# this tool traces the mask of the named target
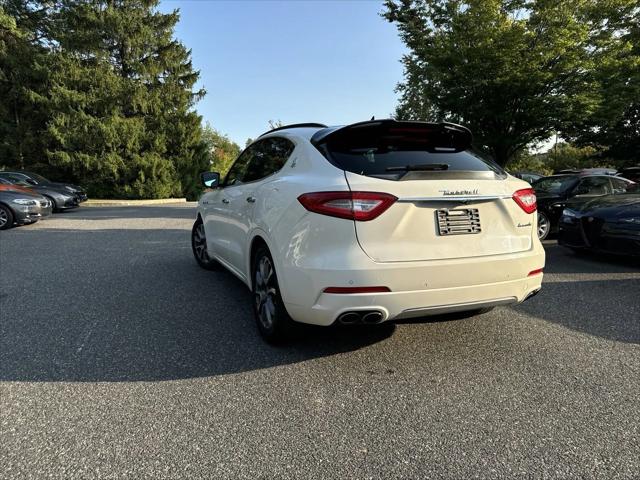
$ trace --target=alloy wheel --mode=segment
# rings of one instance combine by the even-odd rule
[[[0,228],[4,227],[7,223],[9,219],[8,216],[7,212],[3,209],[0,209]]]
[[[197,257],[201,262],[206,263],[210,261],[207,250],[206,242],[206,238],[204,229],[204,225],[201,223],[197,225],[194,231],[193,238],[193,245],[194,251]]]
[[[258,318],[264,328],[268,330],[273,327],[274,320],[276,313],[277,285],[276,279],[271,261],[268,256],[264,255],[259,259],[255,274],[255,305]]]
[[[538,217],[538,222],[537,231],[539,239],[544,239],[548,236],[550,226],[549,221],[545,214],[539,212]]]

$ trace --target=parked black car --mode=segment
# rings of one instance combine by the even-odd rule
[[[516,172],[511,172],[511,176],[512,175],[517,178],[521,179],[531,184],[539,180],[545,176],[543,175],[538,173],[525,171],[520,171]]]
[[[604,196],[581,203],[576,203],[564,209],[559,225],[558,243],[576,250],[581,250],[585,249],[602,252],[623,255],[640,256],[640,194],[629,193],[624,194]]]
[[[635,184],[627,179],[608,175],[565,174],[567,175],[554,175],[540,179],[532,185],[536,192],[538,212],[538,235],[541,240],[545,239],[549,234],[557,231],[558,223],[564,209],[571,200],[585,201],[592,198],[612,194],[626,193]]]
[[[47,185],[35,184],[26,181],[22,175],[11,172],[0,172],[0,182],[12,184],[31,189],[34,193],[42,195],[52,202],[53,211],[59,211],[78,207],[79,203],[78,196],[74,193],[66,189]]]
[[[622,177],[635,182],[640,182],[640,166],[629,167],[623,168],[618,172],[618,176]]]
[[[77,197],[79,203],[86,201],[88,197],[86,193],[82,187],[69,183],[53,182],[42,176],[36,173],[25,171],[8,171],[3,173],[11,174],[35,186],[44,186],[69,192],[73,194]]]
[[[43,208],[45,215],[50,212],[50,205],[48,200],[38,195],[34,195],[24,192],[16,191],[0,190],[0,230],[4,230],[10,228],[15,225],[23,225],[37,222],[43,215]]]

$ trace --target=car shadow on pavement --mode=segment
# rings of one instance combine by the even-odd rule
[[[69,381],[73,382],[148,381],[169,380],[230,374],[294,363],[356,350],[384,340],[394,333],[395,325],[383,325],[376,328],[325,328],[301,326],[295,329],[290,343],[281,347],[268,346],[258,335],[251,309],[251,295],[245,285],[225,270],[211,272],[199,269],[191,254],[189,229],[143,230],[106,230],[45,229],[10,231],[0,246],[3,273],[0,285],[0,381]],[[29,254],[14,255],[18,250]]]

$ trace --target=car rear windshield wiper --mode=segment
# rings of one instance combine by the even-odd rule
[[[396,171],[440,171],[448,170],[450,164],[439,163],[437,164],[424,164],[412,165],[400,166],[388,167],[384,170],[391,172]]]

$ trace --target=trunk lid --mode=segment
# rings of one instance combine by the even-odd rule
[[[512,198],[514,191],[522,187],[521,182],[510,180],[500,167],[468,150],[472,138],[463,127],[415,122],[397,122],[388,120],[345,127],[316,138],[317,146],[327,159],[344,170],[347,183],[352,191],[384,192],[393,195],[399,199],[379,216],[369,221],[354,221],[358,243],[367,255],[377,262],[419,261],[463,258],[521,252],[531,248],[536,216],[525,212]]]

